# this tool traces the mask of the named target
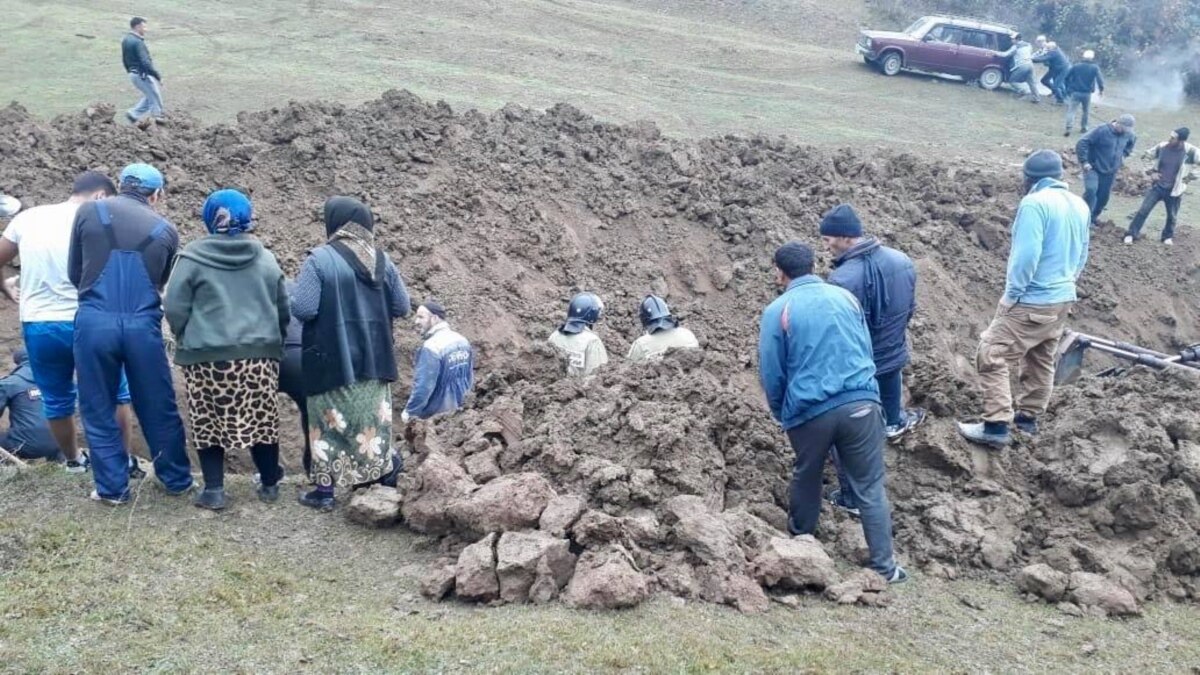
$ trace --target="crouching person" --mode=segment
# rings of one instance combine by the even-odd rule
[[[431,301],[421,305],[416,312],[414,322],[425,341],[416,356],[414,376],[411,393],[402,415],[402,421],[407,424],[412,419],[428,419],[441,414],[453,412],[461,408],[465,398],[473,386],[474,357],[472,347],[464,337],[451,329],[446,320],[446,311],[440,304]]]
[[[885,490],[885,431],[869,333],[861,310],[850,292],[822,281],[812,273],[813,251],[797,241],[780,247],[774,255],[778,283],[787,290],[766,308],[761,319],[759,353],[761,382],[773,417],[781,424],[795,453],[794,472],[790,490],[789,530],[794,536],[815,533],[822,501],[822,474],[829,448],[836,445],[855,502],[860,508],[863,531],[869,548],[870,567],[891,583],[905,582],[908,574],[894,561],[891,513]]]
[[[221,190],[210,195],[203,207],[203,220],[210,235],[186,245],[172,275],[165,298],[166,317],[177,342],[174,361],[183,368],[193,437],[204,479],[204,490],[195,498],[195,506],[219,511],[228,505],[223,485],[225,452],[248,448],[262,480],[257,494],[264,503],[277,501],[282,470],[279,464],[279,412],[277,394],[283,345],[290,316],[284,276],[273,254],[248,233],[254,228],[250,199],[236,190]]]

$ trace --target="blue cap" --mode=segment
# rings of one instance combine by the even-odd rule
[[[137,163],[126,166],[121,172],[120,181],[122,186],[139,187],[153,190],[162,188],[164,184],[164,179],[161,173],[151,165],[143,163]]]

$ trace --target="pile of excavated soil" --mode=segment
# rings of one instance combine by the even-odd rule
[[[1040,437],[997,455],[966,446],[953,432],[952,418],[978,413],[971,354],[999,299],[1020,178],[1013,169],[865,149],[828,151],[761,136],[682,141],[664,138],[653,124],[613,125],[562,104],[542,113],[511,105],[490,115],[425,103],[403,91],[357,107],[310,102],[239,116],[236,124],[205,127],[187,118],[143,131],[112,123],[112,108],[101,106],[44,124],[16,105],[0,111],[0,187],[31,205],[61,199],[73,173],[89,167],[115,171],[130,160],[152,161],[169,180],[165,211],[189,239],[202,234],[197,211],[208,190],[234,185],[250,192],[260,219],[259,233],[290,274],[321,236],[320,206],[330,194],[356,194],[376,211],[380,242],[392,253],[417,300],[435,295],[479,352],[478,392],[463,413],[417,428],[401,495],[376,495],[385,507],[400,508],[409,527],[442,538],[447,563],[429,579],[428,593],[488,601],[563,598],[581,606],[626,606],[658,591],[759,610],[773,593],[822,588],[842,602],[880,603],[878,589],[862,576],[838,583],[862,553],[861,531],[846,515],[826,512],[817,542],[787,539],[782,532],[790,457],[784,436],[770,420],[758,390],[755,358],[758,312],[774,295],[769,254],[793,237],[816,245],[819,214],[840,201],[853,202],[870,231],[915,258],[920,278],[908,394],[934,416],[910,438],[888,449],[889,479],[900,559],[925,575],[1015,575],[1025,564],[1047,563],[1056,574],[1096,573],[1138,597],[1195,598],[1200,549],[1195,524],[1200,435],[1196,381],[1149,373],[1089,381],[1059,391]],[[1073,327],[1170,351],[1197,341],[1198,249],[1185,229],[1176,248],[1120,246],[1120,230],[1107,225],[1096,232]],[[564,378],[556,361],[540,344],[556,325],[572,292],[594,290],[606,301],[607,315],[599,329],[615,362],[589,383]],[[641,368],[618,363],[639,330],[636,305],[649,291],[665,295],[705,348]],[[1028,581],[1021,588],[1074,606],[1091,604],[1087,579],[1045,592]],[[419,338],[406,326],[397,327],[400,358],[411,356]],[[18,338],[15,310],[9,307],[0,336],[9,346]]]

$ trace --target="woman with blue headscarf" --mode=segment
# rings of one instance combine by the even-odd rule
[[[248,448],[262,478],[257,496],[266,503],[277,500],[282,470],[279,464],[279,409],[276,395],[285,336],[290,318],[284,276],[273,254],[249,233],[254,226],[251,202],[242,192],[226,189],[212,193],[203,205],[203,220],[210,235],[186,245],[169,281],[164,303],[166,318],[176,338],[175,363],[181,366],[185,377],[193,443],[197,450],[204,478],[204,490],[196,497],[196,506],[217,511],[228,505],[223,481],[225,452]]]

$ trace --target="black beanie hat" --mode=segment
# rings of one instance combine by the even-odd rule
[[[445,320],[447,315],[446,311],[442,305],[436,301],[430,300],[425,302],[421,306],[423,307],[429,312],[440,319]]]
[[[1187,141],[1190,136],[1190,132],[1189,128],[1185,127],[1181,127],[1175,130],[1175,134],[1180,141]]]
[[[820,226],[820,234],[824,236],[845,237],[861,237],[863,233],[862,225],[857,215],[851,206],[847,204],[840,204],[825,214],[822,219]]]

